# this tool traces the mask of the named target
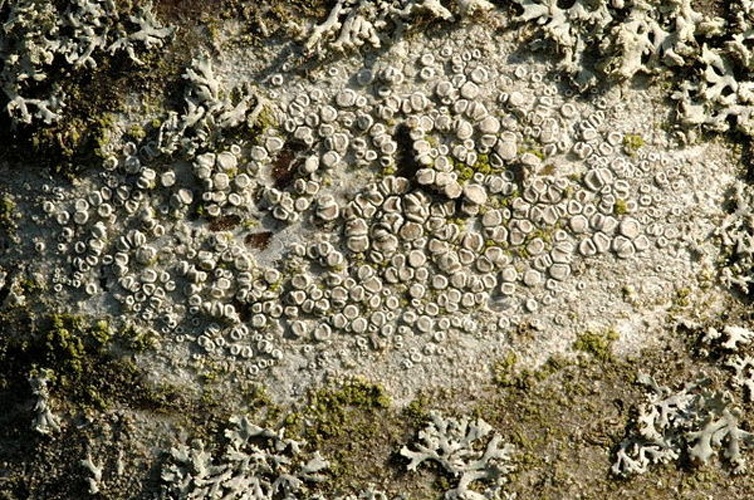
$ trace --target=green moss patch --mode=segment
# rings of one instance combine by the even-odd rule
[[[625,134],[622,141],[623,147],[625,152],[631,156],[635,156],[639,149],[641,149],[645,144],[645,142],[641,135],[637,134]]]
[[[292,435],[298,435],[318,449],[331,463],[330,470],[332,480],[323,491],[355,492],[365,485],[390,478],[396,472],[390,465],[393,453],[400,448],[403,436],[409,431],[406,424],[391,406],[390,399],[381,386],[360,378],[355,378],[310,392],[305,407],[288,414],[283,423]]]
[[[609,471],[614,459],[615,446],[624,438],[627,424],[635,413],[637,405],[645,401],[644,388],[634,383],[639,371],[653,374],[663,384],[676,384],[693,379],[703,367],[688,356],[682,344],[674,342],[662,348],[643,352],[635,358],[621,360],[611,356],[597,362],[595,358],[583,357],[572,360],[554,359],[537,370],[510,373],[512,356],[502,359],[498,366],[504,369],[508,382],[497,386],[496,392],[481,392],[471,396],[475,401],[474,414],[488,422],[508,441],[517,448],[513,457],[517,467],[507,491],[521,498],[576,498],[594,499],[623,497],[655,499],[666,499],[670,491],[685,498],[703,498],[708,495],[735,498],[753,484],[751,477],[731,478],[725,470],[717,465],[691,470],[670,466],[657,466],[646,474],[626,480],[614,478]],[[468,403],[469,395],[458,395],[456,400],[449,398],[445,405],[461,406]],[[594,337],[602,339],[610,334],[588,336],[588,345],[594,345]]]
[[[587,353],[602,361],[609,359],[612,355],[612,344],[619,338],[619,334],[615,330],[609,329],[609,330],[597,332],[589,331],[584,332],[578,335],[576,340],[572,345],[573,349]]]

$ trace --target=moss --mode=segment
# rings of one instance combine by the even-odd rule
[[[147,135],[146,130],[139,124],[134,123],[127,128],[126,134],[137,141],[143,140]]]
[[[105,345],[112,338],[113,334],[109,324],[107,320],[101,319],[95,322],[90,331],[93,339],[101,345]]]
[[[528,260],[532,257],[530,253],[526,247],[525,246],[522,246],[512,249],[512,254],[514,255],[519,259]]]
[[[373,476],[386,473],[383,462],[365,459],[376,449],[398,445],[398,437],[391,434],[400,428],[390,404],[390,399],[382,387],[360,378],[353,378],[336,385],[313,391],[308,396],[306,406],[297,411],[288,412],[282,423],[292,435],[300,435],[331,460],[330,472],[336,481],[334,485],[356,485]],[[385,459],[390,454],[386,449]]]
[[[10,366],[13,371],[24,378],[30,374],[44,371],[55,375],[51,389],[59,405],[84,410],[104,410],[122,401],[137,406],[145,405],[154,406],[148,387],[144,382],[141,372],[132,361],[123,355],[129,352],[120,340],[124,333],[115,331],[107,320],[63,313],[54,313],[37,318],[27,311],[19,311],[14,318],[6,317],[0,332],[0,366]],[[23,336],[12,335],[17,328],[28,333]]]
[[[499,208],[505,208],[509,207],[516,198],[520,197],[520,193],[517,187],[508,195],[501,196],[497,199],[499,199]]]
[[[144,65],[138,65],[122,51],[111,55],[99,50],[95,55],[97,62],[96,67],[81,71],[59,61],[46,67],[47,78],[43,86],[58,85],[65,96],[65,106],[62,119],[57,123],[50,125],[21,126],[11,132],[9,127],[0,127],[0,138],[11,147],[2,154],[25,160],[31,148],[35,151],[40,165],[69,179],[76,177],[80,171],[92,165],[93,155],[102,154],[109,141],[113,113],[128,112],[128,96],[139,95],[138,110],[130,110],[152,116],[161,114],[169,94],[181,92],[183,88],[182,72],[189,62],[194,51],[210,42],[192,29],[177,29],[176,36],[180,47],[192,50],[171,50],[172,42],[168,42],[164,48],[138,53]],[[119,2],[118,10],[122,20],[127,20],[129,15],[140,6],[139,2]],[[157,18],[167,25],[176,25],[161,15],[165,2],[156,2]],[[61,14],[67,7],[67,3],[55,0]],[[174,99],[179,106],[183,104],[182,95]],[[142,134],[134,129],[137,141]]]
[[[155,425],[167,421],[189,431],[192,424],[204,429],[213,428],[207,423],[219,413],[211,407],[203,406],[191,396],[187,387],[177,387],[167,384],[153,385],[147,381],[142,370],[130,358],[111,352],[92,352],[83,360],[83,372],[77,380],[61,368],[47,364],[45,338],[48,329],[75,331],[91,331],[94,336],[106,334],[111,330],[107,323],[80,316],[60,315],[53,326],[53,317],[47,317],[36,326],[30,317],[23,318],[24,335],[16,340],[8,331],[23,325],[0,324],[0,399],[6,405],[0,413],[0,459],[4,465],[4,475],[22,475],[20,483],[46,498],[83,498],[87,495],[85,481],[83,490],[64,494],[50,493],[58,481],[67,485],[76,483],[82,475],[80,460],[87,455],[84,445],[105,440],[113,446],[98,451],[102,463],[115,464],[117,450],[127,450],[146,436],[150,446],[161,447],[165,445],[164,435],[154,433]],[[50,381],[48,387],[53,403],[53,412],[62,420],[61,431],[52,439],[41,436],[31,430],[28,403],[33,399],[27,377],[36,373],[47,375]],[[147,464],[139,465],[132,470],[134,478],[128,482],[131,491],[134,482],[147,481]],[[126,493],[115,493],[127,483],[108,482],[105,498],[125,498]],[[141,423],[147,422],[136,437],[132,432],[132,415],[138,415]],[[8,482],[4,481],[0,490],[7,494]],[[28,494],[20,494],[7,498],[27,498]],[[75,464],[71,471],[67,467],[68,462]],[[55,468],[49,469],[49,463],[56,463]],[[28,470],[45,472],[28,474]]]
[[[542,168],[539,173],[542,175],[553,175],[555,172],[555,165],[549,163],[542,167]]]
[[[476,162],[473,167],[474,171],[481,173],[485,175],[488,175],[492,173],[492,168],[489,161],[489,155],[485,154],[479,154]]]
[[[511,350],[502,358],[496,361],[492,366],[493,378],[494,383],[499,386],[506,387],[514,385],[516,381],[515,367],[517,362],[517,357],[514,351]]]
[[[412,427],[419,428],[423,427],[429,422],[430,410],[428,407],[429,398],[422,394],[413,400],[402,410],[401,415]]]
[[[525,241],[527,243],[531,241],[536,238],[540,238],[544,242],[548,244],[552,243],[555,231],[561,228],[557,224],[552,226],[548,226],[544,228],[536,228],[528,234]]]
[[[209,368],[199,373],[199,378],[203,384],[212,384],[220,380],[220,372],[213,368]],[[210,393],[204,393],[208,395]]]
[[[679,289],[676,292],[677,301],[684,301],[684,305],[688,305],[688,299],[691,294],[691,289],[687,287],[683,287]]]
[[[211,39],[215,43],[219,42],[222,37],[221,35],[222,31],[222,26],[219,19],[211,18],[205,21],[205,28]]]
[[[635,156],[639,149],[643,147],[645,143],[641,135],[635,134],[625,134],[623,138],[623,147],[625,152],[631,156]]]
[[[397,167],[393,165],[387,167],[383,167],[380,171],[380,175],[384,177],[395,175],[398,171]]]
[[[517,369],[518,357],[512,349],[492,365],[492,379],[496,386],[503,388],[513,388],[524,389],[534,387],[555,374],[574,363],[563,357],[557,356],[551,356],[546,362],[536,369],[527,369],[529,368]]]
[[[246,381],[241,383],[241,389],[240,393],[242,405],[246,408],[247,413],[256,413],[261,410],[265,411],[265,416],[266,420],[275,422],[280,420],[283,409],[279,406],[275,404],[264,386],[256,383]]]
[[[545,160],[545,155],[540,146],[538,145],[523,145],[518,148],[518,155],[520,156],[526,153],[530,153],[538,158],[543,161]]]
[[[459,214],[458,216],[451,217],[446,220],[446,225],[454,225],[459,229],[459,234],[463,234],[466,230],[467,226],[467,219],[463,218],[463,216]]]
[[[452,163],[453,169],[456,173],[458,182],[463,183],[467,182],[473,179],[475,173],[479,173],[487,175],[493,172],[489,162],[489,156],[486,154],[479,154],[474,165],[469,165],[462,162],[458,161],[451,157],[448,157]]]
[[[630,285],[624,285],[621,289],[621,295],[624,301],[631,303],[631,302],[635,301],[636,297],[636,290],[634,286]]]
[[[152,345],[153,339],[148,330],[136,329],[130,326],[116,331],[106,319],[94,319],[84,316],[61,313],[55,313],[40,322],[43,332],[43,342],[41,346],[31,341],[23,348],[29,352],[31,365],[54,370],[58,377],[58,389],[70,394],[73,402],[103,408],[106,400],[111,399],[115,393],[126,393],[133,389],[132,385],[121,386],[115,381],[125,376],[132,379],[138,371],[132,363],[117,352],[131,352],[144,350]],[[99,395],[103,391],[111,396]]]
[[[459,165],[461,166],[457,166],[455,170],[458,175],[458,181],[462,183],[463,182],[467,182],[472,179],[474,174],[474,170],[470,167],[460,164]]]
[[[0,200],[0,220],[4,223],[8,223],[13,221],[17,216],[15,212],[17,206],[15,202],[11,196],[5,193]]]
[[[683,287],[676,290],[675,295],[673,299],[670,312],[677,312],[683,309],[688,307],[692,304],[691,297],[692,290],[687,287]]]
[[[691,364],[687,353],[674,343],[659,349],[654,347],[626,360],[613,357],[597,364],[584,356],[570,361],[554,358],[539,370],[530,372],[529,384],[515,384],[497,388],[497,397],[482,393],[478,398],[473,412],[489,423],[514,445],[517,468],[505,490],[523,497],[550,498],[582,497],[587,498],[610,498],[622,496],[653,498],[666,498],[669,485],[681,485],[688,495],[709,494],[716,489],[731,487],[727,472],[717,467],[709,467],[698,471],[683,467],[655,468],[648,474],[625,481],[614,479],[608,472],[614,457],[615,446],[625,438],[626,426],[632,419],[636,405],[645,400],[641,388],[633,383],[639,370],[667,380],[685,381],[699,373],[700,365]],[[750,481],[746,482],[732,488],[750,488]],[[453,406],[464,404],[450,399]]]
[[[21,215],[17,210],[17,206],[12,196],[8,194],[3,194],[0,198],[0,230],[4,231],[8,237],[15,240],[17,236],[18,225],[17,222]]]
[[[587,353],[602,361],[609,360],[612,356],[612,343],[619,338],[619,334],[615,330],[609,329],[605,331],[599,332],[586,331],[578,335],[576,340],[572,345],[573,349]]]
[[[50,319],[51,325],[46,335],[47,361],[59,371],[76,379],[80,377],[87,357],[103,347],[105,343],[100,341],[101,335],[96,335],[88,326],[84,317],[67,314],[53,314]],[[100,333],[101,329],[96,331]]]
[[[252,129],[258,134],[257,136],[260,140],[264,132],[271,128],[277,128],[279,124],[277,117],[273,109],[268,105],[263,105],[261,110],[257,116],[255,121],[252,125]]]
[[[623,199],[617,199],[614,205],[613,210],[614,214],[619,216],[628,214],[627,202]]]
[[[136,352],[143,352],[153,348],[157,340],[158,335],[154,330],[144,327],[140,327],[133,325],[127,325],[116,333],[115,339],[127,349]]]
[[[268,288],[269,292],[278,292],[282,289],[283,279],[281,278],[275,282],[270,284]]]
[[[106,152],[112,140],[116,124],[117,116],[113,113],[105,112],[96,120],[95,125],[96,130],[94,134],[94,141],[95,147],[94,151],[97,156],[102,157],[106,156]]]
[[[317,440],[328,437],[341,436],[343,431],[342,425],[346,422],[349,409],[384,409],[390,407],[390,400],[382,387],[368,382],[359,378],[354,378],[346,381],[338,387],[321,389],[310,394],[308,404],[304,412],[307,419],[316,422],[311,437]]]
[[[252,218],[248,217],[250,218],[246,218],[241,221],[240,226],[244,229],[252,229],[258,227],[260,224],[258,219]]]
[[[38,298],[41,293],[47,290],[47,286],[45,282],[40,282],[37,278],[33,277],[28,277],[28,278],[21,280],[20,284],[24,295],[29,294]]]

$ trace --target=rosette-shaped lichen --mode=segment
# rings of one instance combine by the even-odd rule
[[[185,94],[185,110],[180,114],[172,111],[161,125],[158,140],[159,151],[166,154],[171,154],[179,150],[189,156],[193,155],[197,149],[217,144],[222,139],[224,131],[247,123],[251,125],[263,109],[263,103],[252,91],[251,86],[235,87],[226,84],[215,74],[211,60],[207,54],[202,54],[192,60],[191,66],[187,68],[183,76],[187,83]]]
[[[578,1],[568,8],[561,8],[556,0],[515,0],[523,9],[523,13],[515,19],[522,22],[535,22],[540,28],[542,38],[554,43],[560,55],[559,69],[572,76],[577,84],[582,87],[591,86],[595,81],[596,75],[586,62],[587,57],[591,44],[600,39],[612,21],[613,14],[604,1],[589,3]]]
[[[638,0],[632,2],[612,1],[587,2],[579,0],[564,8],[556,0],[515,0],[524,9],[517,21],[534,21],[540,28],[543,38],[554,43],[561,57],[559,67],[574,77],[575,83],[583,88],[597,83],[595,71],[620,78],[630,78],[638,72],[652,73],[664,67],[687,66],[694,62],[700,51],[700,41],[721,34],[726,22],[722,19],[706,16],[693,9],[690,0],[675,0],[661,3]],[[598,68],[591,61],[600,60]]]
[[[674,392],[670,388],[659,385],[652,377],[641,374],[637,380],[650,390],[646,403],[641,406],[635,424],[635,431],[620,443],[612,469],[613,473],[621,476],[645,473],[651,464],[673,462],[684,455],[697,464],[705,464],[722,449],[724,455],[736,473],[745,471],[745,461],[741,453],[741,446],[754,444],[754,435],[739,427],[740,411],[733,405],[731,396],[726,392],[714,391],[709,388],[709,381],[705,379],[686,385],[682,390]]]
[[[456,499],[479,500],[490,497],[489,495],[502,493],[501,489],[513,467],[509,463],[513,449],[512,445],[503,443],[500,435],[496,433],[489,437],[493,430],[491,426],[481,419],[472,422],[467,418],[458,419],[445,417],[436,412],[431,412],[431,423],[419,432],[418,439],[413,445],[414,449],[404,446],[399,453],[409,459],[408,470],[414,470],[425,461],[431,460],[438,463],[456,479],[455,487],[445,493],[445,499]],[[483,495],[471,489],[471,484],[477,481],[483,482],[486,488]]]
[[[727,258],[727,262],[721,271],[721,280],[724,285],[732,289],[737,289],[746,294],[751,293],[754,279],[752,272],[754,268],[754,217],[752,217],[752,209],[754,201],[754,190],[746,183],[739,181],[733,186],[729,200],[729,204],[731,211],[722,222],[716,232],[721,240],[724,254]]]
[[[320,482],[325,478],[321,473],[329,464],[316,452],[305,458],[301,456],[303,443],[284,437],[284,429],[274,431],[256,426],[245,417],[235,417],[230,420],[232,426],[224,432],[230,443],[217,460],[199,443],[195,446],[182,445],[171,450],[171,461],[161,474],[165,484],[162,498],[179,499],[221,499],[246,498],[264,500],[282,498],[298,498],[305,491],[307,482]]]
[[[426,17],[450,21],[454,20],[454,16],[449,7],[444,6],[440,0],[339,0],[331,10],[327,18],[321,23],[310,28],[307,33],[307,38],[304,43],[306,54],[322,56],[329,51],[348,52],[359,49],[361,46],[382,47],[383,43],[391,38],[393,33],[409,29],[413,20],[418,17]],[[472,15],[477,12],[491,10],[495,6],[486,0],[458,0],[455,6],[461,15]]]
[[[49,125],[61,119],[66,96],[52,76],[55,66],[75,71],[84,68],[94,68],[105,54],[123,51],[136,63],[141,63],[137,56],[137,50],[162,47],[166,39],[172,36],[175,29],[161,26],[154,16],[149,2],[130,16],[124,16],[112,0],[76,0],[60,3],[49,0],[20,0],[7,5],[0,3],[0,59],[3,63],[0,73],[0,85],[7,98],[6,109],[14,122],[29,124],[38,119]]]

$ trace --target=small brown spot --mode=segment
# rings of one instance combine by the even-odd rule
[[[723,0],[692,0],[691,5],[694,10],[708,17],[716,16],[726,18],[730,11],[730,5],[734,2],[727,2]]]
[[[397,167],[396,176],[404,177],[408,179],[413,183],[417,172],[421,167],[415,157],[415,153],[413,147],[413,140],[410,135],[411,130],[408,125],[402,123],[396,127],[393,137],[397,144],[398,151],[397,158]]]
[[[265,231],[263,232],[253,233],[249,233],[245,238],[245,243],[250,247],[256,249],[263,250],[267,248],[273,233],[269,231]]]
[[[296,170],[300,163],[298,156],[299,153],[303,152],[307,147],[303,144],[294,142],[292,143],[287,143],[283,149],[278,155],[273,164],[271,175],[276,189],[284,189],[292,184],[295,176]]]
[[[249,305],[241,301],[234,297],[231,302],[237,312],[239,317],[242,322],[248,322],[251,318],[251,311]]]
[[[213,218],[209,220],[209,227],[210,231],[217,231],[230,230],[236,227],[241,221],[241,217],[235,214],[230,214]]]

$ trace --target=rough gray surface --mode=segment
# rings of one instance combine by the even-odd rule
[[[697,140],[698,129],[748,131],[750,82],[737,80],[730,57],[748,58],[748,3],[735,4],[736,22],[701,14],[681,0],[662,8],[646,2],[578,2],[563,10],[554,2],[519,1],[519,16],[484,1],[365,2],[339,0],[325,20],[289,20],[302,39],[249,44],[235,21],[219,22],[212,52],[202,48],[183,71],[180,98],[157,110],[136,108],[115,114],[93,160],[73,182],[5,163],[3,286],[3,311],[59,312],[111,320],[116,328],[151,333],[157,341],[134,358],[151,382],[168,383],[194,394],[211,378],[229,395],[259,383],[276,404],[299,405],[311,390],[334,379],[358,377],[380,384],[400,408],[434,387],[480,395],[489,387],[492,367],[513,351],[520,370],[537,370],[550,358],[569,358],[588,332],[614,341],[606,351],[624,359],[661,346],[678,323],[716,324],[727,342],[706,346],[726,359],[704,361],[735,374],[719,384],[752,390],[746,326],[718,325],[731,302],[730,288],[748,294],[751,277],[751,192],[736,154],[723,140]],[[655,394],[640,410],[639,436],[620,445],[614,472],[626,475],[684,456],[704,464],[721,448],[736,472],[744,471],[740,445],[750,441],[739,395],[690,385],[676,393],[651,381]],[[159,49],[173,33],[145,10],[126,25],[140,30],[123,34],[110,3],[76,3],[77,8],[97,6],[104,34],[93,33],[73,15],[62,18],[45,2],[24,2],[5,8],[9,21],[0,48],[27,47],[19,61],[40,74],[50,64],[39,57],[41,39],[75,67],[86,67],[91,56],[122,50],[139,63],[133,44]],[[174,465],[161,477],[182,496],[236,493],[258,478],[259,499],[294,494],[265,465],[256,446],[219,463],[204,450],[185,447],[172,452]],[[45,378],[27,374],[34,385],[36,431],[51,435],[72,424],[51,411]],[[14,104],[26,75],[9,63],[1,74],[14,120],[29,123],[35,115]],[[68,45],[32,30],[20,11],[51,19]],[[659,76],[653,81],[639,78],[682,69],[689,75],[676,86],[677,115]],[[521,43],[523,34],[540,33],[558,49],[554,60]],[[86,456],[90,491],[100,488],[102,464]],[[460,478],[459,499],[478,468],[444,468]],[[678,308],[687,297],[704,305],[679,322]],[[595,50],[611,57],[603,68],[590,62]],[[261,436],[282,441],[282,429]],[[81,55],[87,36],[98,42]],[[74,343],[64,347],[77,356],[83,348]],[[43,123],[55,121],[37,105]],[[422,34],[421,22],[439,27]],[[581,349],[601,356],[598,345]],[[48,349],[56,338],[41,336]],[[631,37],[639,25],[647,35]],[[598,88],[598,78],[614,78]],[[246,465],[262,467],[255,476]]]

